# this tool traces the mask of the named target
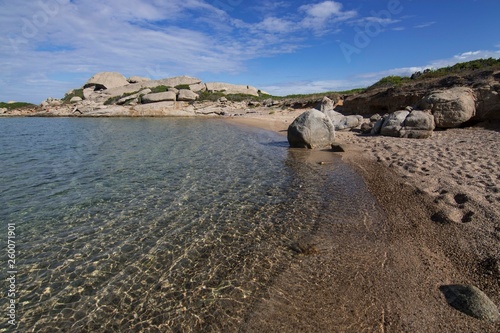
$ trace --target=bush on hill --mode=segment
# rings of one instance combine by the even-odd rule
[[[31,107],[36,106],[33,104],[24,102],[20,102],[10,103],[0,102],[0,108],[5,108],[9,110],[10,110],[27,107]]]
[[[84,99],[83,89],[75,89],[70,93],[65,95],[62,100],[64,104],[65,103],[70,103],[70,100],[74,97],[79,97],[83,99]]]

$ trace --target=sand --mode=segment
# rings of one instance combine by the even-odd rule
[[[435,132],[432,138],[424,140],[363,136],[353,132],[337,132],[337,141],[347,145],[348,152],[341,154],[343,161],[349,163],[363,179],[378,204],[370,215],[348,224],[324,226],[308,241],[320,247],[320,252],[302,256],[294,265],[280,275],[244,324],[242,331],[251,332],[492,332],[500,332],[500,324],[475,319],[449,306],[440,288],[447,285],[460,284],[477,286],[496,304],[500,305],[500,192],[500,132],[496,127],[486,128],[476,127]],[[285,111],[279,114],[257,114],[233,118],[232,122],[264,128],[286,135],[286,128],[301,111],[290,112]]]

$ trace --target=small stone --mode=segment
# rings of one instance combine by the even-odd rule
[[[333,152],[340,152],[338,153],[346,152],[347,150],[347,146],[343,144],[332,144],[332,146],[331,147]]]

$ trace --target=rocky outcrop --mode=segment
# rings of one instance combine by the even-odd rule
[[[254,87],[242,85],[237,85],[225,83],[213,82],[209,82],[211,83],[206,83],[206,90],[212,92],[221,92],[225,94],[243,94],[248,95],[259,96],[258,90]]]
[[[348,130],[356,128],[361,125],[363,121],[363,117],[358,115],[354,116],[346,116],[336,111],[331,110],[324,113],[329,117],[332,122],[334,126],[335,130],[339,131],[344,130]]]
[[[400,137],[400,133],[404,125],[405,120],[409,113],[410,112],[406,111],[397,111],[388,115],[385,119],[382,125],[381,129],[380,134],[386,136]]]
[[[485,71],[473,71],[463,76],[451,75],[445,77],[422,81],[417,80],[401,86],[372,88],[362,93],[350,96],[345,99],[342,112],[347,115],[352,114],[371,115],[376,113],[385,114],[404,109],[408,105],[420,109],[431,109],[430,104],[437,104],[432,110],[437,111],[436,126],[440,128],[446,128],[459,126],[468,121],[467,118],[472,121],[500,121],[500,71],[487,70]],[[451,97],[450,94],[461,93],[461,97]],[[427,102],[428,106],[423,105],[423,99]],[[475,110],[471,107],[474,102]]]
[[[193,84],[189,86],[191,91],[195,92],[206,91],[207,89],[206,85],[203,83],[196,83],[198,84]]]
[[[84,88],[95,87],[94,91],[95,90],[102,90],[125,86],[129,84],[127,80],[122,74],[114,72],[101,72],[96,74],[92,77],[85,83]]]
[[[155,93],[144,95],[142,98],[142,102],[143,104],[159,102],[168,101],[176,101],[176,94],[173,92],[166,91],[168,92]]]
[[[137,104],[139,101],[139,97],[142,97],[143,96],[151,93],[151,89],[147,88],[148,89],[141,90],[140,92],[130,95],[125,96],[120,99],[116,102],[117,105],[130,104]]]
[[[178,93],[177,98],[178,101],[194,101],[198,99],[199,97],[200,96],[190,90],[185,89],[181,89]]]
[[[401,137],[421,139],[427,138],[431,136],[436,126],[435,125],[434,117],[431,113],[417,110],[414,110],[407,116],[403,124],[403,127],[400,133]]]
[[[325,96],[322,101],[319,108],[321,112],[326,113],[329,111],[330,111],[334,110],[335,106],[335,102],[326,96]]]
[[[191,117],[196,115],[193,106],[184,105],[181,107],[175,102],[166,102],[162,102],[150,104],[138,105],[132,108],[135,116],[150,116],[173,117]]]
[[[321,112],[315,109],[307,111],[294,120],[294,122],[288,127],[288,141],[291,147],[296,148],[307,148],[311,149],[315,148],[330,147],[335,138],[335,132],[333,124],[328,116]]]
[[[390,114],[387,114],[383,117],[371,117],[371,134],[376,135],[380,134],[385,136],[423,139],[431,137],[435,128],[434,118],[432,113],[418,110],[400,110]],[[369,131],[367,127],[364,131],[366,133]]]
[[[75,96],[76,97],[72,97],[70,100],[70,103],[74,103],[81,102],[83,99],[81,97]]]
[[[475,91],[476,95],[476,119],[482,121],[489,120],[496,121],[500,121],[500,83],[495,82],[491,82],[491,83],[479,86]],[[500,74],[499,77],[500,80]]]
[[[439,128],[452,128],[457,127],[468,121],[474,117],[476,113],[475,97],[472,89],[464,87],[456,87],[451,89],[435,91],[424,97],[422,101],[418,105],[423,109],[427,109],[431,110],[434,117],[436,126]]]
[[[344,102],[342,109],[342,113],[349,115],[372,115],[377,113],[382,114],[389,113],[405,109],[408,105],[412,106],[420,102],[424,96],[429,92],[425,90],[407,91],[396,88],[382,88],[380,89],[375,89],[359,94],[347,97]]]
[[[181,76],[159,80],[151,80],[138,83],[130,84],[100,91],[94,92],[87,98],[93,100],[97,102],[103,103],[110,98],[118,97],[127,94],[131,94],[147,88],[154,88],[160,86],[173,87],[181,85],[187,85],[199,83],[202,81],[198,79],[186,76]]]

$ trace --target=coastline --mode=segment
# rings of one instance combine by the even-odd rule
[[[356,227],[351,231],[336,229],[341,235],[333,233],[315,235],[317,242],[330,242],[336,253],[323,253],[319,256],[307,256],[275,282],[268,297],[259,304],[255,312],[244,325],[245,331],[254,332],[265,329],[270,332],[294,330],[313,331],[320,327],[338,327],[353,332],[367,329],[371,331],[452,332],[458,331],[479,332],[498,332],[500,324],[481,321],[463,314],[448,305],[439,287],[457,284],[476,286],[485,292],[498,307],[500,303],[500,277],[499,264],[500,220],[499,207],[500,197],[495,189],[499,182],[494,171],[500,164],[499,159],[493,152],[500,142],[500,133],[494,129],[473,128],[437,132],[434,137],[424,140],[360,136],[352,132],[337,132],[337,142],[348,145],[349,150],[341,156],[362,178],[381,209],[380,215],[382,231],[368,228],[360,234]],[[286,135],[286,128],[300,112],[278,115],[259,115],[231,118],[230,123],[257,127]],[[490,175],[488,186],[481,188],[458,177],[461,172],[470,173],[477,168],[490,164],[493,169],[479,174],[484,177]],[[357,242],[356,237],[373,239],[373,244],[365,249],[366,257],[349,248],[350,242]],[[476,155],[476,161],[466,159],[468,153]],[[484,195],[489,187],[492,193],[487,200]],[[348,281],[360,276],[359,284]],[[478,142],[488,142],[478,151]],[[444,161],[443,152],[448,152]],[[336,321],[331,318],[342,318]]]

